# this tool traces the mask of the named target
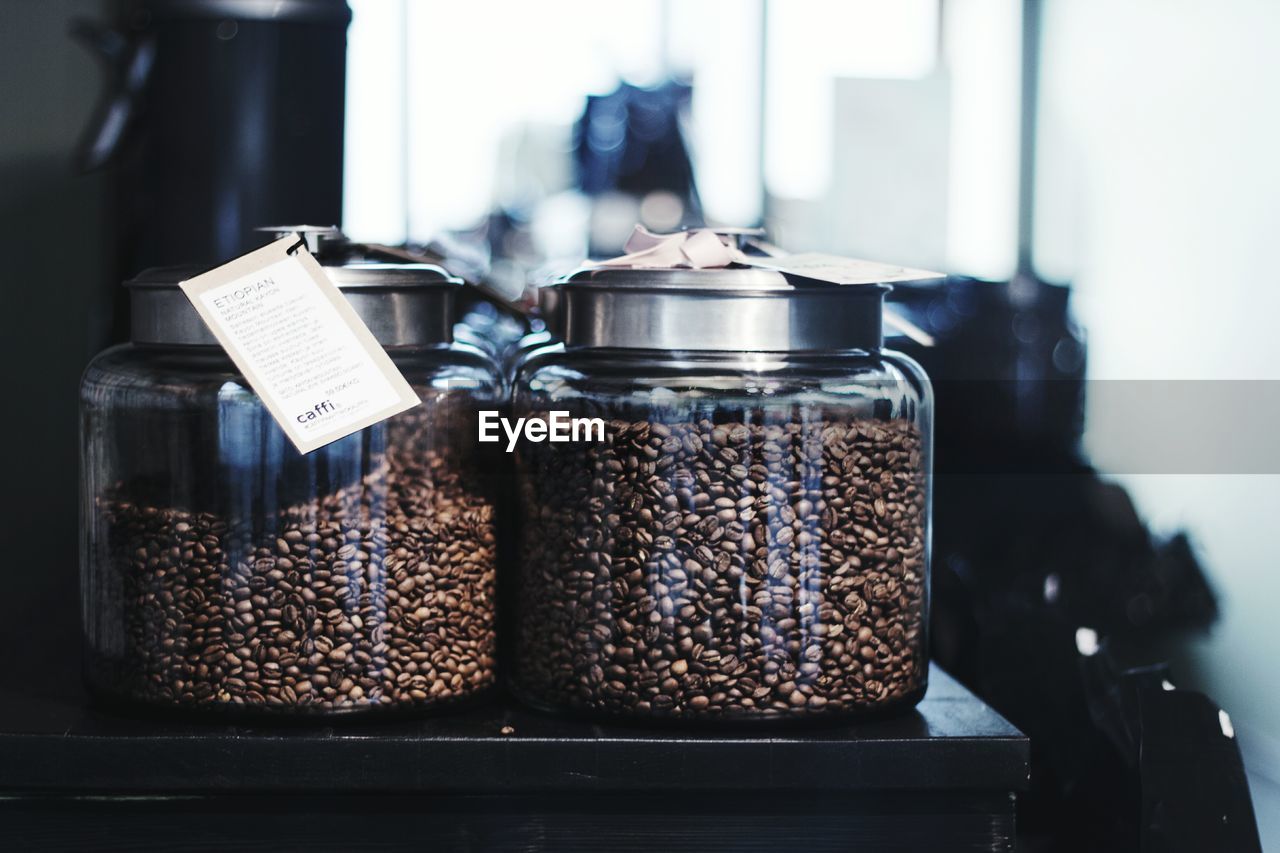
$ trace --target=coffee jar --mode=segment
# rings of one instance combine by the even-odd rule
[[[84,374],[81,390],[82,448],[82,608],[87,682],[102,696],[165,708],[298,715],[424,709],[453,704],[486,692],[495,679],[495,510],[489,466],[476,443],[476,411],[505,397],[504,384],[493,360],[452,340],[453,301],[460,282],[436,266],[369,263],[346,259],[325,269],[422,400],[421,405],[306,454],[299,454],[201,321],[177,283],[195,271],[155,269],[128,283],[132,306],[132,341],[98,355]]]
[[[834,286],[758,268],[582,270],[557,285],[559,346],[527,356],[515,380],[513,416],[584,424],[577,441],[520,442],[517,452],[520,542],[513,688],[524,701],[545,709],[593,716],[693,721],[759,721],[849,717],[911,707],[926,691],[932,417],[931,386],[918,364],[883,347],[882,313],[885,285]]]

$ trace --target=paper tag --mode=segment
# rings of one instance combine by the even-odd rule
[[[668,234],[655,234],[638,224],[625,245],[625,255],[599,262],[595,266],[641,268],[721,268],[737,264],[778,271],[832,284],[849,285],[919,281],[943,278],[946,274],[816,252],[761,257],[746,254],[734,245],[732,237],[707,228],[696,229]]]
[[[927,280],[943,278],[945,274],[822,253],[812,252],[773,257],[753,257],[745,256],[738,261],[756,267],[765,268],[826,282],[843,285],[886,283]]]
[[[252,252],[180,285],[218,341],[298,450],[306,453],[419,404],[419,398],[352,308],[296,234]]]

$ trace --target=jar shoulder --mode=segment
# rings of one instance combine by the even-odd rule
[[[920,365],[906,355],[890,350],[831,353],[717,354],[622,353],[603,351],[577,351],[552,348],[534,353],[521,364],[514,382],[518,393],[600,392],[627,392],[664,387],[674,390],[722,392],[764,388],[779,392],[819,389],[839,393],[844,390],[861,394],[879,388],[890,394],[906,394],[923,400],[931,397],[928,379]]]
[[[81,396],[86,401],[115,389],[145,390],[182,395],[209,390],[222,390],[229,384],[247,388],[247,383],[229,357],[220,349],[208,347],[151,347],[127,343],[108,348],[90,361],[82,377]],[[501,370],[490,358],[465,344],[437,348],[388,350],[388,355],[410,384],[448,390],[467,391],[484,397],[500,397],[504,392]]]
[[[105,403],[117,398],[161,397],[170,396],[176,400],[199,396],[209,389],[219,390],[228,384],[241,385],[243,381],[234,365],[221,351],[208,348],[155,348],[126,343],[114,346],[100,353],[89,362],[82,376],[80,390],[82,404]]]

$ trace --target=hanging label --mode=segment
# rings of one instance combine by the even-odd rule
[[[944,274],[888,264],[814,252],[771,257],[741,257],[738,262],[753,266],[770,269],[819,281],[842,285],[889,283],[908,281],[919,281],[943,278]]]
[[[216,338],[298,450],[306,453],[419,404],[414,391],[299,237],[293,234],[179,285]]]

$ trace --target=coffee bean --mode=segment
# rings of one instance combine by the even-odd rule
[[[795,423],[766,423],[762,412],[747,417],[695,420],[627,418],[627,430],[608,433],[604,443],[528,444],[517,458],[522,515],[522,580],[518,614],[517,689],[539,704],[614,714],[754,718],[858,712],[917,698],[925,678],[926,489],[920,432],[909,420],[852,420],[837,412]]]
[[[359,478],[325,495],[254,518],[144,504],[125,483],[97,499],[98,541],[106,543],[88,569],[102,598],[92,604],[121,626],[118,639],[91,648],[90,677],[107,689],[145,702],[205,708],[223,707],[285,713],[317,713],[434,704],[465,698],[495,682],[495,510],[472,447],[476,426],[457,407],[433,395],[434,403],[391,418]]]

